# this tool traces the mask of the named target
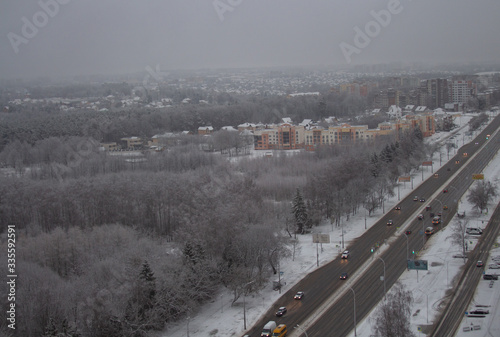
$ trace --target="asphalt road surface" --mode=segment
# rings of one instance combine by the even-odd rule
[[[391,209],[375,224],[347,248],[352,252],[349,260],[343,260],[339,257],[308,275],[276,301],[270,310],[246,333],[252,337],[260,336],[261,328],[270,320],[286,324],[290,335],[298,336],[305,330],[308,337],[323,336],[346,336],[354,330],[355,318],[359,323],[384,297],[385,293],[398,279],[407,267],[407,255],[411,259],[412,251],[418,252],[423,248],[427,238],[423,231],[427,227],[432,226],[437,231],[446,226],[457,212],[457,202],[473,182],[473,174],[481,173],[483,169],[495,155],[500,147],[500,135],[486,139],[487,134],[493,136],[500,125],[500,116],[497,116],[472,142],[461,147],[453,158],[436,172],[437,176],[429,178],[415,189],[412,194],[402,200],[399,204],[401,210]],[[436,213],[442,212],[442,223],[436,226],[431,224],[430,212]],[[281,306],[286,306],[288,310],[287,314],[279,318],[275,316],[275,310]],[[305,291],[303,300],[293,300],[296,291]],[[448,326],[443,326],[445,334],[438,332],[433,336],[449,336]],[[459,322],[463,315],[463,310],[460,315],[450,316],[449,320]],[[339,280],[341,272],[347,272],[349,276],[348,280]],[[425,202],[413,201],[414,196],[425,199]],[[423,220],[416,219],[419,213],[425,214]],[[430,205],[432,210],[426,211],[422,210],[426,205]],[[390,226],[386,225],[390,218],[395,223]],[[406,237],[405,230],[411,230],[411,234]],[[477,259],[474,254],[470,261]],[[443,189],[447,189],[448,193],[442,193]],[[300,329],[292,329],[299,324]],[[413,178],[419,183],[418,176]],[[385,275],[385,282],[380,278]],[[356,303],[354,316],[354,299]],[[449,208],[443,211],[445,205]],[[486,257],[481,257],[486,262]]]

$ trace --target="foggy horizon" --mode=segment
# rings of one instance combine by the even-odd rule
[[[162,71],[207,69],[330,66],[345,67],[362,64],[411,63],[434,64],[499,62],[500,46],[498,42],[500,3],[487,0],[480,0],[476,2],[446,0],[441,2],[401,0],[379,0],[363,3],[339,0],[328,2],[317,0],[308,1],[290,0],[214,0],[170,1],[152,0],[139,3],[114,0],[105,1],[36,0],[19,3],[4,2],[0,4],[0,30],[3,41],[0,45],[0,79],[97,75],[113,75],[143,72],[148,67],[160,66]]]

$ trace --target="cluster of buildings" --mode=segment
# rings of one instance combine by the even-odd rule
[[[313,123],[309,120],[305,120],[301,123],[294,125],[289,119],[284,119],[282,124],[276,125],[265,125],[245,124],[237,126],[239,131],[249,130],[253,134],[255,150],[291,150],[296,149],[315,150],[317,147],[322,146],[349,144],[363,142],[371,142],[378,137],[393,135],[396,137],[404,132],[411,130],[418,127],[425,138],[435,133],[436,127],[434,116],[431,112],[424,114],[419,114],[407,115],[389,122],[380,123],[376,129],[369,129],[367,125],[351,125],[347,123],[339,123],[325,127]]]
[[[396,107],[391,108],[397,112],[393,121],[380,123],[376,129],[369,129],[367,125],[351,125],[347,123],[339,123],[335,118],[331,117],[324,120],[329,126],[322,126],[310,120],[305,120],[295,125],[290,118],[284,118],[280,124],[264,124],[242,123],[236,128],[229,126],[220,129],[230,132],[238,132],[241,136],[253,141],[254,150],[293,150],[302,149],[313,151],[320,146],[351,144],[361,142],[371,142],[378,137],[392,135],[397,138],[401,133],[412,130],[418,127],[425,138],[432,135],[436,132],[436,122],[434,114],[421,107],[415,107],[426,111],[422,113],[414,113],[401,116],[402,110]],[[110,151],[147,149],[160,151],[167,147],[177,144],[180,137],[193,134],[187,130],[181,133],[172,133],[168,132],[156,135],[148,140],[138,137],[124,137],[118,142],[102,143],[101,147],[105,150]],[[197,129],[197,134],[209,138],[216,130],[211,126],[202,126]],[[201,146],[205,150],[218,150],[211,146]]]
[[[430,109],[441,108],[454,112],[463,111],[465,106],[472,100],[483,100],[485,107],[490,106],[491,98],[494,92],[500,89],[490,88],[481,92],[478,91],[478,84],[481,84],[479,80],[467,79],[452,79],[440,78],[421,80],[416,77],[394,77],[388,79],[384,83],[372,82],[355,82],[345,83],[333,88],[334,92],[345,93],[362,97],[370,98],[370,103],[374,108],[387,109],[394,105],[401,107],[409,105],[422,106],[428,106]]]

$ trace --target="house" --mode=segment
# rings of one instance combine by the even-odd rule
[[[213,127],[211,126],[200,126],[198,129],[198,135],[209,135],[213,133],[214,131]]]
[[[143,141],[141,138],[137,137],[123,137],[125,138],[121,138],[121,142],[122,148],[130,149],[134,149],[141,148],[143,145]]]

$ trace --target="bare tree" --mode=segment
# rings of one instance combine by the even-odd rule
[[[466,234],[466,229],[468,225],[468,220],[462,221],[463,220],[459,220],[457,221],[456,221],[452,229],[453,229],[452,234],[448,237],[447,238],[451,239],[452,244],[457,246],[461,248],[463,259],[464,257],[464,264],[466,261],[466,253],[467,249]]]
[[[413,337],[416,335],[411,330],[410,322],[411,314],[411,309],[413,302],[413,297],[411,291],[405,289],[404,285],[398,282],[394,286],[391,292],[387,294],[387,299],[379,308],[375,314],[376,323],[374,328],[377,336],[392,337],[398,337],[402,336]]]
[[[483,210],[487,210],[487,205],[490,199],[491,198],[497,196],[497,186],[493,184],[489,181],[481,181],[475,183],[471,189],[469,195],[467,196],[467,200],[474,205],[473,208],[478,210],[482,213]]]

